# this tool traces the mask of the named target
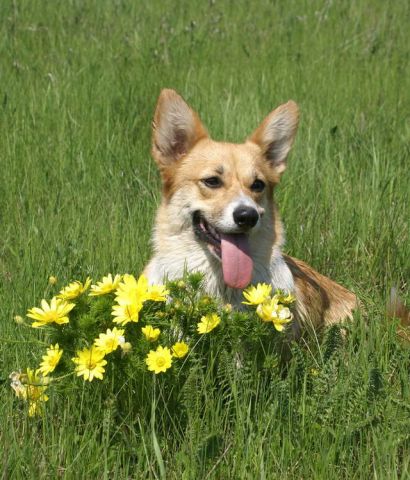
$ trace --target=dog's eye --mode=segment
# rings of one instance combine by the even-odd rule
[[[212,188],[218,188],[222,186],[223,185],[222,181],[219,177],[215,176],[213,177],[209,177],[202,180],[202,181],[207,187]]]
[[[250,188],[251,190],[257,192],[261,192],[263,191],[265,187],[265,183],[261,180],[260,179],[256,179],[253,183]]]

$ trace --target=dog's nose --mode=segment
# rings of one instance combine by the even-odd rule
[[[234,210],[233,215],[234,220],[237,225],[241,227],[247,227],[251,228],[255,226],[259,219],[259,215],[256,209],[252,207],[246,206],[239,206]]]

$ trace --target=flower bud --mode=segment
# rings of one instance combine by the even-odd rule
[[[227,313],[233,312],[232,311],[232,305],[229,303],[228,303],[224,305],[223,310]]]
[[[120,343],[120,347],[122,350],[123,355],[129,354],[131,352],[132,348],[132,346],[130,342],[123,342],[125,343]]]
[[[54,285],[56,284],[58,280],[57,281],[57,277],[53,276],[50,276],[48,280],[49,285]]]
[[[15,315],[14,318],[15,323],[20,325],[23,324],[24,324],[24,320],[23,317],[19,315]]]

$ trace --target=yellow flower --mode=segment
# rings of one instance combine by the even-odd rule
[[[160,334],[160,329],[158,328],[154,328],[150,325],[146,325],[148,326],[142,328],[141,330],[147,340],[151,342],[155,342],[158,338]]]
[[[68,285],[62,289],[58,295],[58,299],[59,298],[66,300],[71,300],[76,298],[80,296],[84,292],[88,289],[91,283],[91,278],[87,277],[86,281],[84,283],[77,281],[72,282]]]
[[[58,280],[57,277],[53,276],[50,276],[48,280],[49,285],[54,285],[56,284]]]
[[[169,292],[164,285],[149,285],[147,277],[143,274],[136,280],[133,275],[125,274],[121,283],[119,283],[116,293],[116,301],[120,304],[123,302],[143,302],[147,300],[158,301],[166,301],[166,296]]]
[[[61,349],[60,351],[58,343],[53,346],[52,344],[47,350],[47,354],[42,357],[43,361],[40,364],[39,371],[45,376],[54,371],[60,360],[63,352]]]
[[[91,381],[95,378],[102,380],[105,371],[104,366],[108,363],[104,358],[104,353],[99,350],[92,347],[89,349],[86,348],[80,351],[77,351],[77,357],[72,358],[72,361],[77,364],[75,371],[77,372],[77,376],[83,376],[85,380]]]
[[[208,315],[201,317],[200,321],[197,325],[197,329],[198,333],[203,334],[211,332],[212,330],[218,326],[221,320],[219,316],[216,314],[208,314]]]
[[[120,324],[123,326],[130,322],[138,322],[139,318],[139,313],[143,307],[143,303],[128,303],[130,304],[114,305],[112,309],[112,315],[115,317],[113,321],[115,323]]]
[[[143,275],[141,275],[138,280],[138,282],[134,276],[129,274],[124,274],[122,282],[120,282],[116,291],[116,300],[119,304],[130,303],[142,303],[147,299],[148,279]]]
[[[121,329],[118,329],[115,327],[112,329],[107,329],[105,334],[103,333],[99,334],[99,338],[95,340],[94,344],[95,344],[96,349],[105,354],[108,354],[116,350],[120,344],[125,342],[123,335],[125,330]]]
[[[101,282],[97,282],[97,285],[91,285],[91,291],[88,296],[96,296],[103,295],[116,291],[121,280],[121,275],[117,274],[113,279],[111,272],[106,276],[104,276]]]
[[[271,285],[258,283],[256,287],[255,286],[251,286],[244,290],[243,294],[247,302],[242,302],[243,304],[250,305],[258,305],[266,301],[269,297],[271,293],[272,287]]]
[[[283,327],[292,320],[292,314],[288,308],[278,303],[275,297],[262,304],[258,305],[256,312],[261,319],[266,322],[272,322],[274,326],[277,331],[281,331],[285,328]]]
[[[178,342],[173,345],[171,349],[172,351],[172,355],[177,358],[184,358],[187,354],[189,350],[189,349],[188,345],[184,342]]]
[[[147,289],[147,300],[150,300],[158,302],[166,301],[166,295],[168,295],[170,291],[166,289],[164,285],[149,285]]]
[[[159,346],[155,351],[151,350],[148,354],[146,358],[146,362],[149,371],[153,371],[156,374],[164,372],[171,367],[172,363],[172,357],[170,349],[166,347]]]
[[[28,311],[27,316],[38,321],[32,323],[32,327],[37,328],[48,324],[55,323],[61,325],[69,322],[68,314],[76,305],[72,303],[68,303],[65,301],[55,297],[53,297],[49,305],[44,298],[41,302],[42,309],[35,307],[29,310]]]
[[[276,291],[275,296],[277,299],[278,303],[282,303],[283,304],[288,305],[295,302],[296,299],[294,295],[289,292],[286,294],[280,291]]]

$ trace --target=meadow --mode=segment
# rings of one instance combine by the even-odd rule
[[[0,7],[0,215],[2,230],[0,241],[0,477],[5,479],[36,478],[285,479],[405,479],[410,477],[410,346],[397,338],[395,321],[386,318],[385,307],[391,286],[396,285],[408,304],[410,269],[410,42],[410,4],[403,0],[340,2],[313,0],[234,2],[227,0],[192,1],[70,0],[2,0]],[[109,392],[96,383],[51,394],[44,417],[29,419],[17,402],[9,385],[9,372],[37,364],[41,355],[38,345],[43,333],[17,324],[14,319],[50,295],[49,275],[57,276],[59,287],[74,279],[99,278],[109,272],[140,274],[150,255],[151,228],[161,192],[158,172],[150,155],[151,123],[157,95],[164,86],[174,88],[197,110],[212,136],[217,140],[243,141],[273,108],[291,98],[301,106],[301,123],[287,169],[275,194],[286,226],[286,250],[357,293],[365,307],[348,327],[345,339],[337,327],[292,346],[293,355],[286,368],[273,365],[268,375],[258,370],[249,357],[241,370],[221,353],[217,380],[206,370],[183,388],[172,406],[159,396],[159,384],[152,383],[152,403],[144,409],[137,406],[140,386],[131,378],[121,387],[127,401],[118,404],[115,391]]]

